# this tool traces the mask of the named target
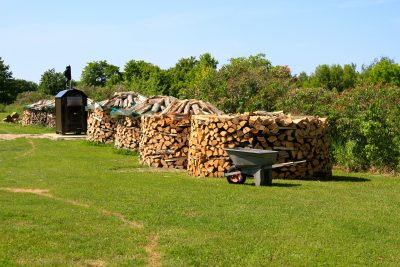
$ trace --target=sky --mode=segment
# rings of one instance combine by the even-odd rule
[[[174,66],[179,59],[191,56],[198,56],[208,52],[219,61],[218,67],[228,63],[230,58],[245,57],[262,53],[275,65],[288,65],[294,75],[304,71],[311,74],[319,64],[342,64],[356,63],[359,70],[363,64],[370,64],[374,59],[386,56],[400,63],[400,0],[339,0],[335,1],[253,0],[203,0],[199,1],[181,0],[148,0],[144,1],[102,0],[12,0],[0,0],[0,56],[10,68],[14,77],[39,82],[41,76],[46,70],[54,68],[58,72],[63,72],[66,65],[71,65],[73,79],[79,80],[81,72],[88,62],[103,60],[120,67],[121,71],[129,60],[145,60],[166,69]]]

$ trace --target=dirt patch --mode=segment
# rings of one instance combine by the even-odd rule
[[[38,189],[20,188],[0,188],[0,190],[7,191],[15,193],[30,193],[40,195],[44,194],[49,192],[49,190],[45,189]]]
[[[106,266],[106,265],[105,261],[101,260],[88,260],[87,262],[86,260],[85,266],[90,267],[101,267]]]
[[[137,228],[141,229],[145,227],[144,226],[143,223],[130,220],[127,219],[123,214],[106,210],[105,209],[101,209],[101,211],[104,215],[111,216],[117,218],[121,221],[133,228]]]
[[[0,190],[5,191],[16,193],[28,193],[37,195],[49,198],[55,200],[70,204],[76,206],[87,208],[96,209],[87,204],[85,204],[72,200],[55,196],[49,193],[49,190],[45,189],[40,189],[20,188],[0,188]],[[98,211],[103,214],[109,216],[116,218],[125,224],[126,224],[132,228],[140,229],[144,228],[144,227],[143,223],[131,220],[128,220],[123,214],[111,211],[104,209],[99,209]]]
[[[176,169],[168,168],[119,168],[117,169],[113,169],[113,171],[120,173],[129,173],[133,172],[146,173],[158,173],[163,172],[180,173],[184,173],[187,171],[185,170]]]
[[[31,139],[27,139],[29,144],[32,147],[27,151],[23,153],[23,154],[16,157],[13,159],[19,159],[30,155],[34,153],[36,149],[36,145],[34,143]]]
[[[55,196],[49,193],[50,191],[47,189],[18,188],[0,188],[1,191],[5,191],[15,193],[25,193],[32,194],[71,204],[71,205],[93,209],[98,211],[104,215],[109,216],[116,218],[120,221],[132,228],[137,229],[144,229],[144,223],[132,220],[128,220],[123,214],[116,212],[111,211],[104,209],[97,209],[87,204],[80,203],[76,201]],[[148,239],[148,243],[145,247],[145,250],[148,255],[148,266],[155,267],[161,266],[160,255],[157,250],[159,237],[157,235],[151,234]],[[105,262],[100,260],[95,260],[86,262],[86,266],[90,266],[97,267],[105,266]]]
[[[156,267],[161,266],[161,258],[159,253],[157,250],[159,239],[157,235],[153,234],[152,233],[149,237],[147,245],[146,244],[145,249],[148,255],[148,266],[152,267]]]
[[[39,138],[39,139],[64,140],[69,140],[86,139],[86,135],[62,135],[54,133],[48,133],[44,134],[0,134],[0,141],[3,140],[12,140],[20,138],[24,138],[35,139]]]

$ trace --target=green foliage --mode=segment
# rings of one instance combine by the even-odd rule
[[[0,58],[0,103],[7,103],[5,104],[12,102],[12,93],[11,82],[13,78],[12,76],[12,72],[9,70],[9,66],[5,64],[1,57]]]
[[[53,98],[53,96],[48,94],[46,94],[42,91],[28,91],[18,94],[18,95],[15,101],[16,104],[25,105],[31,104],[44,99],[49,99]]]
[[[194,70],[198,62],[194,56],[180,59],[173,68],[169,69],[168,72],[169,78],[171,85],[169,89],[169,94],[173,96],[186,95],[181,93],[189,86],[190,82],[195,77]]]
[[[120,72],[118,67],[114,65],[108,64],[106,60],[102,60],[104,61],[99,61],[89,62],[85,67],[82,72],[81,77],[81,84],[89,86],[110,86],[115,85],[122,81],[122,75]]]
[[[128,91],[127,90],[123,85],[115,85],[113,86],[96,87],[92,86],[80,86],[79,89],[83,91],[90,98],[95,101],[100,101],[111,98],[114,94],[116,92]]]
[[[293,114],[316,115],[329,118],[333,158],[338,165],[354,170],[367,170],[372,168],[382,170],[400,170],[400,127],[398,121],[400,114],[400,87],[386,86],[382,87],[365,85],[353,88],[340,93],[322,88],[306,88],[290,90],[287,95],[278,101],[277,107]]]
[[[141,60],[141,61],[130,60],[125,66],[124,71],[124,83],[129,89],[134,91],[139,92],[145,95],[156,95],[161,94],[168,95],[169,82],[166,76],[167,75],[166,71],[160,69],[159,67]]]
[[[382,57],[380,60],[376,60],[368,66],[363,66],[363,71],[361,79],[365,83],[371,83],[375,85],[378,84],[389,85],[400,86],[400,65],[396,63],[392,60],[386,57]]]
[[[352,148],[353,154],[357,159],[357,165],[351,169],[366,169],[373,168],[394,170],[397,169],[400,163],[400,127],[398,121],[400,114],[400,88],[388,86],[383,87],[369,86],[362,86],[344,92],[335,104],[336,120],[336,128],[334,132],[333,131],[336,144],[345,144],[350,141],[354,142]],[[339,161],[338,164],[346,164]]]
[[[291,113],[295,115],[306,115],[327,116],[331,115],[332,111],[332,103],[336,100],[339,95],[337,92],[322,88],[295,88],[288,91],[284,97],[279,98],[276,105],[278,110],[282,110],[287,113]]]
[[[65,79],[63,73],[57,72],[56,72],[54,68],[46,71],[42,74],[41,79],[39,85],[39,90],[46,94],[51,95],[56,95],[58,92],[66,89],[66,84]]]
[[[275,110],[275,105],[278,98],[284,95],[290,86],[292,79],[289,68],[280,66],[274,66],[266,59],[264,54],[259,54],[255,56],[235,58],[231,59],[229,64],[224,65],[218,72],[211,68],[203,68],[196,82],[192,84],[192,92],[190,96],[194,96],[215,103],[218,107],[227,112],[240,112],[256,110]]]
[[[340,92],[346,89],[354,87],[357,81],[358,77],[355,64],[346,64],[342,67],[341,65],[334,64],[330,66],[326,64],[318,66],[313,74],[308,77],[305,73],[300,73],[298,84],[302,87],[321,87],[330,90],[335,90]]]

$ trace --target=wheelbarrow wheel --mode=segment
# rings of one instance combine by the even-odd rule
[[[238,174],[227,176],[227,181],[231,184],[241,184],[245,183],[247,177],[248,176],[242,173],[241,173],[239,174]],[[228,174],[230,172],[237,172],[240,170],[235,167],[236,166],[232,166],[227,170]]]

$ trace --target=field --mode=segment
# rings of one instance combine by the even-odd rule
[[[396,266],[400,260],[400,181],[399,177],[353,174],[335,171],[332,181],[299,181],[275,180],[272,187],[255,187],[252,180],[241,186],[228,185],[224,179],[190,177],[185,172],[153,170],[140,165],[137,154],[118,151],[109,146],[96,146],[83,141],[55,141],[39,139],[18,139],[10,141],[0,141],[0,266],[320,266]],[[31,130],[2,125],[0,131],[20,133]]]

